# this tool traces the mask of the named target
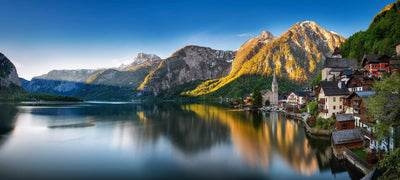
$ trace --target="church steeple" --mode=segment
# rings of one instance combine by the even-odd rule
[[[276,79],[276,74],[275,69],[273,75],[273,80],[271,88],[272,90],[272,97],[271,104],[278,104],[278,85]]]

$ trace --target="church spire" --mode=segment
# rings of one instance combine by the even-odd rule
[[[272,97],[271,104],[278,104],[278,84],[276,78],[276,72],[274,68],[273,78],[272,87],[271,85],[272,89],[272,95],[273,93]]]

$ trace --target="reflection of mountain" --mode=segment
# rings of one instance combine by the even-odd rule
[[[252,166],[261,166],[267,170],[273,153],[278,152],[283,159],[297,172],[303,174],[313,174],[317,172],[319,168],[316,153],[317,149],[312,149],[304,132],[301,128],[295,121],[291,121],[276,113],[267,114],[259,113],[248,113],[229,111],[218,107],[205,105],[196,104],[194,105],[190,105],[182,106],[183,109],[193,111],[199,116],[208,121],[218,121],[226,125],[230,128],[232,141],[234,145],[243,158],[245,160]],[[325,149],[329,149],[328,145]]]
[[[185,153],[196,153],[211,148],[213,145],[228,142],[229,136],[227,127],[216,121],[204,121],[198,117],[194,116],[193,112],[185,111],[174,106],[167,106],[159,107],[155,106],[151,108],[149,107],[144,109],[143,113],[139,112],[139,116],[143,115],[142,120],[143,123],[148,124],[145,127],[154,129],[161,132],[161,134],[169,139],[171,143]]]
[[[1,104],[0,102],[0,146],[2,142],[2,135],[7,133],[14,129],[14,126],[16,115],[18,111],[18,110],[14,105],[8,104]]]

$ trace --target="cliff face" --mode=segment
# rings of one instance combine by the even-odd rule
[[[96,73],[103,70],[97,70],[81,69],[79,70],[53,70],[46,74],[32,78],[32,80],[22,84],[27,91],[31,93],[45,94],[62,95],[69,95],[67,96],[73,95],[80,90],[80,89],[91,76]]]
[[[197,80],[217,79],[228,75],[231,69],[231,64],[237,52],[231,51],[227,51],[215,50],[207,47],[191,46],[186,46],[172,54],[169,58],[163,60],[158,68],[152,71],[141,85],[139,89],[157,95],[161,90],[165,90],[172,87]]]
[[[265,76],[272,76],[273,70],[276,70],[277,77],[283,78],[302,85],[308,84],[318,73],[321,70],[326,57],[331,55],[335,47],[339,47],[345,38],[333,32],[330,32],[322,28],[314,22],[309,21],[294,24],[290,29],[280,36],[272,40],[272,35],[267,32],[263,32],[259,37],[253,38],[244,43],[239,50],[236,57],[233,62],[232,70],[228,76],[218,80],[208,81],[202,84],[192,91],[185,93],[196,96],[206,94],[217,90],[227,84],[242,76],[251,74]]]
[[[12,84],[14,84],[18,86],[21,86],[21,81],[18,76],[16,69],[13,63],[5,56],[1,53],[0,54],[0,86],[8,87]]]

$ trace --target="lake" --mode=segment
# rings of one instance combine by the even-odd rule
[[[359,179],[363,175],[345,163],[332,160],[332,155],[329,138],[323,139],[307,136],[300,121],[286,118],[285,114],[260,112],[251,113],[214,105],[196,104],[183,105],[171,103],[156,105],[148,105],[124,103],[83,103],[72,105],[43,105],[39,106],[0,104],[0,179],[161,179],[275,179]]]

